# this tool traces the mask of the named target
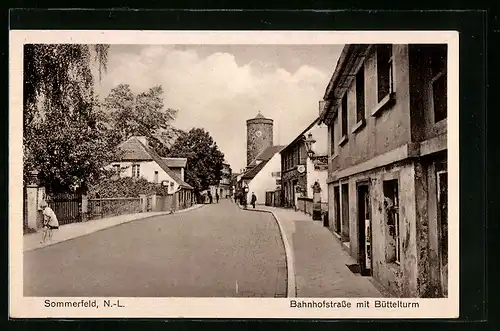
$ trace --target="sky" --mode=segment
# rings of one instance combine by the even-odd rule
[[[100,97],[104,98],[110,90],[120,84],[129,84],[134,92],[142,92],[156,85],[162,85],[165,91],[164,98],[165,107],[178,109],[179,113],[173,125],[186,131],[194,127],[202,127],[213,137],[234,172],[237,172],[246,165],[246,120],[255,117],[259,111],[265,116],[274,120],[274,145],[287,145],[311,123],[319,114],[318,102],[322,99],[327,85],[333,73],[343,45],[139,45],[111,45],[109,52],[108,69],[96,86]]]

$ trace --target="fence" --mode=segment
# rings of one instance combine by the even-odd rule
[[[309,198],[306,198],[300,197],[298,198],[297,199],[297,210],[299,210],[307,214],[312,215],[313,213],[313,208],[314,204],[313,203],[313,199]],[[328,212],[328,203],[326,202],[321,202],[321,207],[322,213],[324,213]]]
[[[57,216],[60,225],[63,225],[82,221],[81,214],[82,198],[81,194],[69,193],[62,193],[60,194],[55,194],[47,195],[47,203]]]
[[[156,200],[155,201],[154,205],[151,209],[151,211],[155,211],[157,212],[161,211],[180,210],[185,209],[191,207],[193,203],[192,199],[192,195],[191,191],[182,190],[172,195],[161,196],[159,195],[154,196]]]
[[[266,196],[265,205],[267,206],[280,207],[282,206],[281,195],[282,190],[278,190],[274,191],[270,191],[266,192]]]
[[[119,215],[128,214],[138,213],[142,212],[141,198],[101,198],[99,199],[89,199],[88,204],[88,213],[87,215],[89,220],[93,219],[97,219],[110,216],[115,216]]]

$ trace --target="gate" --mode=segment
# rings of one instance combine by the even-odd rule
[[[51,209],[53,210],[57,217],[60,225],[62,225],[79,222],[81,221],[81,204],[82,198],[81,194],[69,193],[61,193],[59,194],[55,194],[47,195],[47,202]]]

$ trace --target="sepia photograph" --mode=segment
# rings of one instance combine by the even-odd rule
[[[304,36],[293,32],[255,33],[228,32],[219,34],[132,31],[84,33],[70,30],[43,34],[33,31],[11,31],[11,96],[11,150],[11,193],[19,198],[10,206],[11,300],[19,316],[39,317],[70,316],[115,316],[144,317],[148,307],[154,310],[149,317],[244,317],[254,313],[263,317],[458,317],[458,211],[458,141],[458,36],[452,32],[427,32],[416,38],[404,33],[372,33],[308,32]],[[305,36],[317,33],[314,43]],[[448,208],[449,181],[452,206]],[[154,309],[151,300],[162,300]]]

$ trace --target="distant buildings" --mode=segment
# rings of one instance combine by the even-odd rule
[[[324,95],[325,107],[320,120],[328,125],[328,192],[330,229],[344,245],[346,249],[357,261],[361,274],[371,275],[400,297],[447,297],[448,275],[447,167],[447,45],[412,45],[346,45]]]
[[[232,193],[232,184],[231,186],[232,171],[230,165],[227,163],[223,163],[223,167],[221,171],[221,179],[218,185],[214,185],[210,186],[210,192],[214,198],[216,195],[216,193],[219,194],[220,199],[228,198]]]

